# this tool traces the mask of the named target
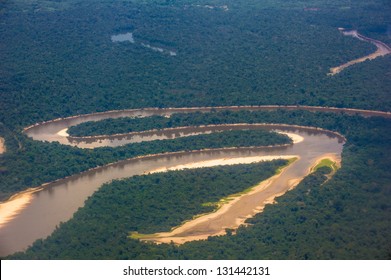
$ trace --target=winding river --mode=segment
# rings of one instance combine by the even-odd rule
[[[391,53],[391,48],[386,44],[380,41],[373,39],[367,37],[360,34],[359,34],[357,30],[346,30],[343,28],[339,28],[340,31],[346,36],[351,36],[360,40],[373,44],[378,48],[375,52],[360,58],[352,60],[348,62],[336,67],[330,68],[330,73],[327,75],[334,75],[339,73],[346,68],[355,64],[363,62],[367,60],[372,60],[378,57],[387,55]]]
[[[174,113],[206,112],[227,110],[231,111],[248,110],[252,111],[281,109],[338,112],[368,116],[381,116],[389,118],[391,114],[387,112],[335,108],[284,106],[246,106],[237,107],[168,108],[164,109],[155,108],[114,111],[78,116],[36,124],[25,129],[24,133],[37,141],[57,141],[65,145],[77,146],[83,148],[93,148],[105,146],[118,146],[133,142],[148,141],[230,130],[266,129],[288,134],[296,140],[294,144],[269,147],[227,148],[159,154],[133,158],[99,167],[19,193],[0,205],[0,257],[16,252],[24,250],[36,240],[50,235],[59,223],[67,221],[102,184],[114,180],[157,171],[205,166],[262,161],[280,157],[297,159],[280,173],[257,187],[246,196],[242,196],[233,203],[216,211],[217,216],[204,216],[202,220],[191,221],[182,225],[172,232],[158,234],[149,239],[158,242],[173,240],[178,243],[196,239],[202,239],[208,236],[223,234],[224,228],[235,228],[248,218],[261,211],[266,203],[271,203],[276,196],[281,195],[296,185],[322,157],[332,157],[336,162],[340,162],[344,139],[341,135],[323,129],[280,124],[240,124],[177,128],[158,131],[150,131],[119,135],[77,138],[67,136],[66,131],[68,127],[88,121],[96,121],[109,118],[129,117],[144,117],[154,115],[168,116]]]

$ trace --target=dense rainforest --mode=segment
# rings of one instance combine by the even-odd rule
[[[375,50],[375,46],[352,37],[344,36],[338,31],[337,27],[356,28],[365,35],[387,42],[390,8],[385,1],[310,1],[249,1],[212,1],[217,5],[233,5],[228,11],[198,7],[206,1],[196,1],[129,1],[32,1],[15,0],[4,2],[1,16],[1,94],[2,106],[7,113],[0,116],[0,122],[13,129],[22,127],[40,121],[84,113],[124,108],[235,105],[288,104],[293,105],[300,104],[390,110],[388,94],[391,86],[389,77],[390,57],[379,58],[369,63],[357,64],[334,76],[327,76],[329,69]],[[111,36],[132,31],[135,42],[111,42]],[[145,48],[143,43],[177,52],[175,57]],[[309,10],[305,7],[316,7],[320,10]],[[47,2],[51,5],[44,9]]]
[[[274,104],[329,106],[390,111],[391,65],[390,55],[350,66],[337,75],[328,75],[330,68],[375,51],[375,45],[342,34],[337,28],[357,29],[359,33],[390,45],[391,7],[388,0],[310,0],[306,1],[284,0],[128,0],[78,0],[48,1],[7,0],[0,3],[0,137],[5,139],[6,153],[0,155],[0,199],[5,200],[16,192],[115,161],[146,154],[217,147],[230,147],[289,143],[286,137],[262,131],[239,131],[133,144],[115,148],[81,149],[53,143],[34,141],[22,133],[22,128],[38,122],[81,114],[142,107],[172,107]],[[184,184],[176,196],[165,193],[173,200],[156,212],[139,208],[135,199],[126,195],[113,214],[109,200],[118,201],[122,184],[131,185],[133,194],[148,200],[149,206],[156,205],[157,198],[150,189],[161,181],[168,180],[178,184],[188,178],[204,178],[210,188],[215,175],[233,187],[249,187],[239,184],[254,172],[261,172],[254,166],[243,166],[233,170],[221,168],[145,176],[106,185],[93,195],[69,222],[63,224],[46,240],[39,240],[28,251],[8,257],[23,259],[321,259],[385,259],[391,257],[391,197],[389,163],[391,159],[390,119],[366,118],[354,115],[276,110],[268,112],[222,112],[178,114],[168,118],[123,119],[84,124],[71,129],[71,133],[81,135],[116,133],[180,126],[225,123],[281,123],[319,127],[339,132],[347,138],[342,155],[342,166],[331,180],[326,180],[324,167],[308,177],[302,183],[249,221],[252,226],[239,229],[235,234],[182,245],[152,245],[128,238],[129,232],[136,230],[147,232],[169,228],[192,216],[201,209],[203,203],[217,200],[229,193],[222,189],[213,197],[199,196],[187,213],[178,211],[177,206],[189,202],[186,197],[195,196],[192,184]],[[131,32],[133,41],[113,42],[112,36]],[[133,216],[120,215],[120,211],[127,211],[132,203]],[[148,223],[141,223],[148,213]],[[167,219],[172,213],[179,214]]]

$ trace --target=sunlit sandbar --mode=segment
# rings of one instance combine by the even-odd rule
[[[33,197],[33,194],[38,191],[42,189],[40,188],[35,188],[33,189],[29,189],[23,192],[17,194],[5,202],[0,204],[0,228],[2,228],[7,222],[11,220],[25,208],[26,208],[28,204],[32,201]]]

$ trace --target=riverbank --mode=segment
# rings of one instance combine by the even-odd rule
[[[283,173],[289,166],[289,165],[284,168],[277,174],[252,188],[250,192],[245,193],[238,196],[231,196],[225,200],[223,204],[214,212],[195,217],[194,219],[186,222],[179,226],[174,228],[169,232],[163,232],[152,234],[146,234],[132,233],[130,237],[144,241],[151,242],[159,244],[172,242],[178,245],[183,244],[187,242],[199,240],[205,240],[210,236],[218,236],[225,235],[227,228],[233,232],[241,225],[246,225],[246,220],[263,211],[264,207],[268,204],[275,203],[275,198],[283,195],[288,191],[296,187],[306,176],[315,171],[317,166],[324,160],[329,160],[340,168],[341,160],[339,156],[330,153],[318,157],[315,161],[307,170],[306,174],[302,177],[289,179],[288,183],[283,191],[272,193],[265,197],[263,201],[259,201],[257,206],[251,212],[244,216],[243,215],[230,217],[233,222],[229,227],[214,228],[215,230],[211,232],[211,224],[216,225],[223,219],[227,219],[227,214],[230,209],[239,204],[248,204],[243,200],[248,200],[253,196],[271,189],[274,183]],[[294,162],[295,157],[291,157],[291,163]],[[236,215],[235,211],[231,211],[231,215]],[[330,177],[335,173],[334,169]],[[290,157],[284,157],[287,159]]]
[[[313,168],[311,168],[310,172],[315,172],[317,169],[323,166],[327,166],[331,168],[334,172],[335,171],[341,167],[341,158],[336,156],[335,154],[327,154],[318,158],[315,163]]]
[[[153,170],[149,172],[150,174],[155,173],[180,170],[187,169],[201,168],[219,166],[230,165],[243,164],[247,164],[256,163],[264,161],[269,161],[279,159],[290,159],[295,156],[286,156],[280,155],[282,156],[263,156],[249,157],[231,158],[227,158],[212,160],[193,163],[184,164],[171,167],[164,167]]]
[[[24,209],[31,202],[33,198],[33,194],[43,189],[39,187],[36,188],[31,188],[24,191],[16,194],[6,201],[2,203],[0,203],[0,229],[4,226]]]
[[[5,142],[4,138],[0,137],[0,154],[1,154],[7,151],[6,150]]]
[[[230,196],[224,199],[224,203],[220,204],[216,211],[195,217],[191,220],[185,222],[181,225],[172,229],[170,232],[163,232],[152,234],[146,234],[132,233],[130,237],[144,241],[151,242],[159,244],[172,242],[179,245],[187,242],[199,240],[205,240],[211,236],[220,236],[226,234],[226,228],[233,231],[242,225],[246,225],[246,220],[263,211],[264,207],[275,202],[275,198],[282,195],[287,191],[295,187],[300,182],[302,178],[289,179],[289,183],[285,186],[285,190],[276,192],[272,189],[273,185],[280,176],[284,174],[285,170],[299,158],[298,156],[285,156],[284,159],[289,159],[290,161],[287,166],[278,171],[277,174],[261,182],[246,192]],[[256,200],[256,204],[244,215],[234,210],[237,208],[241,208],[249,205],[250,202],[255,203],[253,198],[263,192],[268,194],[264,197],[263,201]],[[224,227],[220,224],[230,225]],[[281,158],[276,156],[274,159]]]

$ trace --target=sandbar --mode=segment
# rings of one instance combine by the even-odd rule
[[[21,192],[15,195],[5,202],[1,203],[0,204],[0,228],[2,227],[15,216],[19,213],[32,201],[33,197],[33,193],[37,192],[38,191],[42,189],[40,188],[30,188],[23,192]]]
[[[228,165],[243,164],[247,164],[256,163],[264,161],[269,161],[277,159],[290,159],[296,156],[284,156],[261,156],[247,157],[229,158],[225,158],[198,162],[185,164],[169,167],[164,167],[153,170],[147,173],[151,174],[154,173],[170,171],[187,169],[191,169],[209,167]]]
[[[64,137],[68,137],[69,135],[67,131],[68,131],[68,128],[64,128],[66,129],[63,129],[58,132],[57,131],[57,135]]]
[[[5,142],[4,138],[0,137],[0,154],[4,153],[6,151]]]
[[[184,223],[168,232],[163,232],[152,234],[142,235],[144,234],[133,233],[132,237],[138,238],[143,241],[148,241],[156,243],[169,243],[182,244],[186,242],[197,240],[204,240],[211,236],[217,236],[226,234],[226,227],[235,230],[241,225],[246,225],[245,221],[258,213],[262,212],[266,204],[273,203],[275,198],[282,195],[287,191],[293,188],[300,182],[302,178],[294,178],[288,181],[287,185],[284,191],[272,192],[269,188],[284,172],[290,165],[282,169],[279,173],[267,179],[252,187],[250,191],[237,195],[232,195],[224,199],[224,203],[214,212],[198,216],[191,220]],[[264,156],[245,158],[227,159],[212,161],[201,162],[197,167],[208,167],[216,165],[233,164],[257,162],[282,158],[287,159],[300,158],[296,155],[288,155],[286,156]],[[263,200],[256,201],[256,206],[246,210],[246,214],[237,214],[235,209],[242,206],[253,203],[254,197],[268,189],[268,192]],[[185,169],[187,165],[175,166],[173,170]],[[228,224],[230,226],[219,226]]]
[[[284,194],[298,185],[304,177],[313,172],[315,167],[324,159],[329,159],[337,164],[338,169],[341,165],[341,160],[338,155],[329,153],[322,155],[315,159],[314,163],[309,166],[305,175],[299,178],[293,178],[288,180],[286,188],[282,191],[271,193],[265,197],[263,201],[260,201],[257,207],[244,216],[239,216],[235,218],[235,223],[230,225],[230,227],[222,227],[219,229],[214,228],[206,230],[211,224],[218,223],[228,211],[242,200],[247,199],[255,194],[263,192],[269,188],[282,174],[289,166],[286,167],[277,174],[261,182],[252,188],[250,192],[237,196],[232,196],[214,212],[194,217],[194,219],[186,222],[168,232],[161,232],[153,234],[147,234],[145,235],[136,233],[131,236],[137,238],[143,241],[158,243],[170,243],[181,244],[192,241],[201,240],[205,240],[210,236],[218,236],[226,234],[226,228],[233,230],[237,229],[241,225],[246,225],[245,221],[258,213],[262,212],[266,204],[271,204],[275,202],[275,198]],[[247,158],[250,160],[242,160],[245,162],[251,161],[256,162],[264,160],[271,160],[279,157],[278,156],[267,159],[269,157],[261,157]],[[173,167],[181,169],[187,168],[184,166]],[[284,158],[292,158],[298,156],[284,156]],[[211,166],[209,162],[205,162],[205,166]],[[243,159],[237,159],[238,162]],[[223,159],[221,163],[225,164]]]

